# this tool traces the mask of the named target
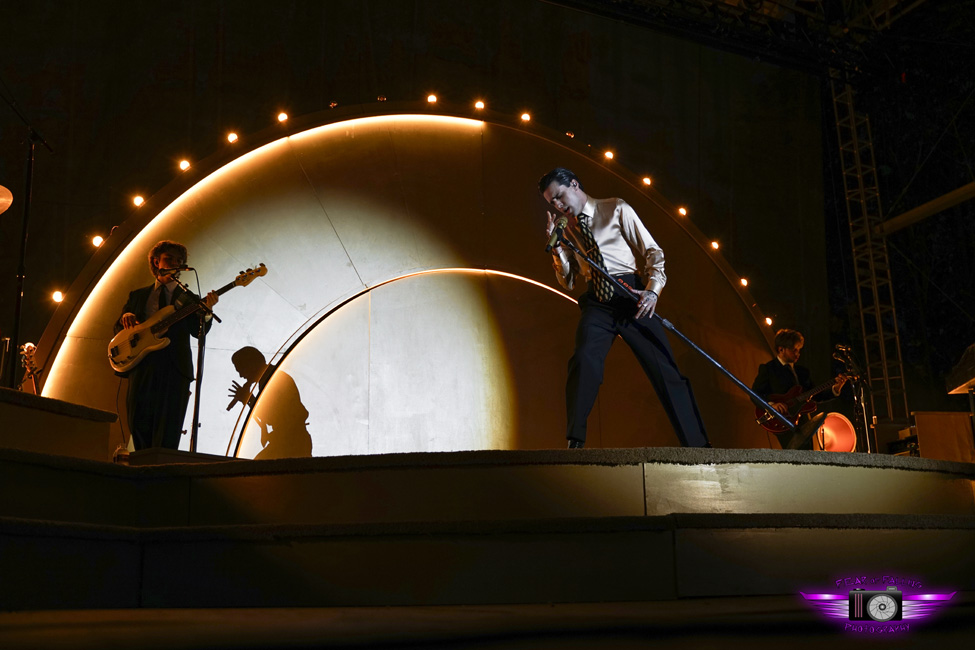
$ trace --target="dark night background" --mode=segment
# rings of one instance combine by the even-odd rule
[[[650,173],[668,199],[691,204],[694,221],[705,234],[723,240],[722,252],[736,270],[754,280],[748,290],[779,326],[797,327],[807,333],[807,362],[818,376],[827,373],[830,347],[839,342],[862,346],[830,94],[824,75],[775,64],[774,52],[729,53],[720,43],[699,44],[644,26],[536,0],[458,3],[438,1],[249,2],[3,2],[0,6],[0,96],[14,100],[56,151],[37,148],[21,342],[38,340],[55,307],[48,298],[54,288],[66,289],[91,255],[90,236],[104,234],[132,213],[131,195],[150,195],[174,179],[178,159],[202,160],[222,147],[224,134],[232,129],[244,135],[266,129],[280,109],[298,117],[339,105],[373,102],[380,94],[394,101],[415,101],[434,90],[461,103],[483,93],[501,113],[530,109],[541,124],[560,131],[573,130],[596,147],[616,147],[622,164],[635,173]],[[885,216],[889,218],[975,180],[972,156],[975,145],[975,82],[968,63],[975,54],[975,2],[927,1],[872,40],[863,49],[866,61],[854,78],[860,105],[871,117]],[[946,396],[945,375],[975,340],[972,294],[975,202],[969,201],[894,234],[888,242],[911,410],[968,410],[965,396]],[[0,332],[11,334],[22,209],[25,128],[6,102],[0,102],[0,183],[13,191],[16,203],[0,219]],[[776,269],[766,261],[785,257],[806,270]],[[789,181],[784,165],[813,171]]]

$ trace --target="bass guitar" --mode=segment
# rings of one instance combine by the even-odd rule
[[[801,386],[797,385],[790,389],[787,393],[780,395],[771,395],[765,401],[769,403],[784,403],[789,411],[783,415],[795,424],[797,424],[801,415],[816,410],[818,404],[810,399],[814,395],[832,386],[845,376],[841,375],[836,378],[830,380],[803,393]],[[769,432],[776,433],[783,433],[789,429],[762,407],[756,407],[755,412],[756,422]]]
[[[108,348],[108,356],[111,367],[118,373],[125,374],[134,369],[149,353],[167,347],[171,341],[165,335],[169,328],[181,320],[199,311],[199,303],[194,301],[179,307],[168,305],[162,308],[144,322],[119,332],[110,342]],[[266,275],[268,270],[262,262],[257,268],[244,270],[231,282],[215,291],[218,296],[237,286],[246,286],[258,277]]]

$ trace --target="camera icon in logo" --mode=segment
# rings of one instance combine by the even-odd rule
[[[848,616],[849,620],[870,620],[878,622],[898,621],[902,619],[902,593],[894,586],[888,586],[886,591],[869,591],[862,589],[853,589],[849,591],[849,607]]]

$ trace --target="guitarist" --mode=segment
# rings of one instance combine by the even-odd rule
[[[752,390],[778,411],[789,417],[789,409],[784,401],[769,401],[777,396],[783,396],[792,390],[798,394],[810,390],[813,386],[808,369],[803,366],[797,365],[804,342],[804,337],[799,331],[788,329],[779,329],[774,338],[776,357],[759,366],[758,373],[752,385]],[[843,386],[849,378],[840,374],[832,386],[811,397],[811,401],[821,401],[838,397]],[[812,449],[814,445],[810,436],[798,448],[803,449]],[[784,449],[788,441],[782,441]]]
[[[178,450],[190,392],[189,387],[194,376],[189,336],[198,335],[199,320],[191,316],[176,323],[165,334],[171,341],[168,346],[151,353],[129,372],[129,382],[126,400],[128,425],[136,451],[156,446]],[[178,242],[163,240],[154,246],[148,256],[150,270],[155,280],[153,284],[132,291],[115,326],[115,332],[134,327],[154,315],[159,309],[169,305],[181,306],[199,298],[182,290],[173,279],[187,262],[187,248]],[[202,301],[211,308],[219,301],[216,292],[210,292]],[[207,316],[206,330],[212,325]]]

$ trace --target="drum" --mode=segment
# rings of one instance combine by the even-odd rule
[[[853,452],[856,448],[856,434],[855,429],[849,419],[840,413],[828,413],[821,426],[813,437],[813,445],[815,450],[823,450],[833,452]]]

